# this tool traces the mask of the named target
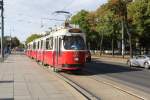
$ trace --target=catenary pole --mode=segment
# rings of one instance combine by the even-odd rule
[[[3,0],[0,1],[1,5],[1,58],[3,62],[4,59],[4,4]]]

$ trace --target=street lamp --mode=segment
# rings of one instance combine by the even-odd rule
[[[127,4],[130,2],[132,2],[132,0],[122,0],[123,2],[123,10],[125,11],[121,11],[122,13],[122,24],[121,22],[122,26],[122,55],[124,59],[125,47],[124,38],[125,28],[129,36],[130,48],[130,57],[132,57],[132,48],[131,39],[131,35],[128,30],[127,16]]]
[[[125,24],[126,31],[129,37],[129,41],[130,49],[130,57],[131,59],[133,55],[132,54],[132,44],[131,33],[129,31],[127,19],[128,19],[128,15],[127,8],[127,4],[133,1],[134,0],[125,0],[125,10],[126,8],[125,19],[126,23]]]

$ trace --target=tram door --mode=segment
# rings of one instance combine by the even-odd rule
[[[54,50],[55,54],[54,55],[54,65],[58,67],[61,63],[61,41],[62,41],[60,37],[57,36],[55,39],[55,43]]]

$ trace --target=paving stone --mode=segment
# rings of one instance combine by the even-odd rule
[[[59,79],[49,74],[48,72],[41,68],[40,67],[36,62],[31,60],[27,57],[24,55],[10,55],[5,61],[4,63],[0,63],[0,100],[42,100],[74,100],[74,95],[72,94],[70,94],[69,89],[63,86],[63,84],[58,81]],[[65,92],[67,91],[68,93]]]

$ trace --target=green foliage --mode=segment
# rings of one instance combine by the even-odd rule
[[[71,22],[71,23],[76,24],[78,24],[83,31],[84,32],[87,34],[87,39],[90,43],[98,45],[92,48],[99,47],[99,42],[103,33],[105,42],[107,43],[112,39],[114,39],[116,42],[117,44],[117,41],[121,41],[121,36],[122,28],[121,24],[122,22],[124,23],[125,35],[125,40],[127,44],[129,40],[129,32],[132,36],[132,41],[134,41],[132,45],[136,48],[136,44],[140,44],[139,46],[143,47],[144,48],[150,48],[150,5],[150,1],[148,0],[134,0],[134,2],[131,2],[131,0],[108,0],[108,3],[104,4],[101,6],[95,11],[90,12],[83,10],[82,10],[72,17]]]
[[[37,34],[33,34],[26,39],[26,44],[38,38],[42,37],[42,35]]]
[[[149,48],[150,46],[149,41],[150,43],[150,29],[149,31],[150,27],[150,1],[148,0],[135,0],[135,2],[131,3],[128,7],[129,16],[132,21],[131,25],[134,26],[131,28],[135,31],[133,32],[136,33],[138,37],[137,37],[139,42],[142,47],[144,47]]]
[[[86,32],[87,44],[90,42],[95,42],[93,41],[98,39],[98,35],[96,31],[95,30],[94,25],[95,27],[95,21],[94,23],[95,19],[95,14],[91,12],[89,13],[88,11],[82,10],[79,12],[71,18],[71,23],[74,24],[79,25],[81,29],[85,34]]]
[[[76,24],[78,24],[83,31],[84,32],[86,33],[87,37],[87,41],[91,43],[92,44],[97,44],[95,45],[94,45],[93,49],[99,48],[100,47],[99,43],[101,39],[102,34],[106,40],[110,39],[113,36],[113,38],[116,37],[117,33],[119,34],[120,33],[116,31],[120,29],[120,25],[118,23],[120,22],[119,17],[116,17],[112,11],[108,8],[108,3],[105,4],[99,7],[96,11],[90,12],[89,12],[82,10],[75,15],[71,18],[71,23]],[[112,35],[113,33],[114,35]]]
[[[12,48],[14,47],[18,47],[20,44],[20,42],[18,38],[17,37],[13,37],[11,40],[11,44]]]
[[[107,8],[107,4],[104,4],[106,5],[102,5],[99,9],[98,8],[96,12],[97,14],[97,21],[96,30],[97,32],[102,33],[107,36],[111,34],[112,34],[113,30],[113,13]]]
[[[25,48],[25,45],[23,43],[19,43],[21,44],[17,47],[21,48]]]
[[[82,10],[79,12],[71,18],[71,23],[78,25],[79,25],[83,32],[84,30],[85,33],[89,31],[89,25],[87,19],[86,21],[87,15],[90,13],[84,10]]]
[[[19,46],[20,44],[20,42],[18,38],[16,37],[11,37],[10,39],[10,36],[5,36],[4,39],[4,47],[10,47],[11,45],[11,48],[14,48]]]

